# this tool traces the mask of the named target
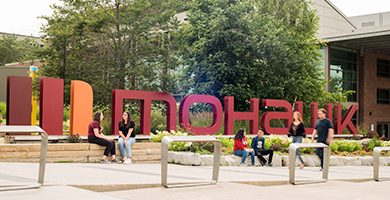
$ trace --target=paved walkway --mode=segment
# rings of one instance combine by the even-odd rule
[[[45,184],[41,189],[0,192],[0,199],[83,199],[174,199],[176,195],[184,199],[220,199],[224,198],[235,199],[242,199],[242,193],[251,198],[252,194],[262,199],[313,199],[313,195],[319,195],[318,199],[332,198],[337,199],[383,199],[387,193],[390,182],[376,182],[372,180],[373,174],[373,167],[367,166],[336,166],[330,167],[329,181],[325,183],[310,184],[297,186],[288,184],[288,169],[284,167],[247,167],[221,166],[218,185],[167,189],[161,187],[160,164],[135,164],[131,165],[80,163],[48,163],[46,167]],[[35,184],[38,174],[38,163],[0,163],[0,186]],[[211,181],[212,167],[206,166],[193,166],[169,165],[168,172],[168,183],[179,183]],[[296,180],[317,180],[322,177],[318,167],[308,167],[302,170],[296,169]],[[390,167],[384,166],[380,168],[380,176],[390,177]]]

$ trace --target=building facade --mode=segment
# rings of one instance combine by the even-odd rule
[[[330,24],[322,23],[326,26],[320,29],[318,37],[328,44],[322,48],[323,56],[323,67],[326,73],[326,78],[330,80],[326,88],[326,92],[333,92],[341,89],[345,91],[350,90],[356,92],[350,96],[346,105],[354,104],[359,105],[359,109],[353,118],[353,122],[358,125],[365,125],[371,131],[378,132],[379,136],[390,137],[390,38],[390,12],[351,17],[345,19],[354,28],[342,30],[336,28],[340,26],[333,22],[334,29],[327,28]],[[318,5],[322,5],[327,4],[331,7],[344,18],[346,17],[329,1],[325,0],[323,1],[317,0]]]

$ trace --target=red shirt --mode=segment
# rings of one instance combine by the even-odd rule
[[[235,140],[234,144],[234,148],[233,151],[242,150],[246,148],[248,148],[248,143],[245,137],[241,140]]]
[[[94,121],[90,123],[88,129],[88,139],[95,136],[94,131],[93,129],[98,128],[99,132],[99,134],[101,134],[101,130],[102,130],[98,122],[96,121]]]

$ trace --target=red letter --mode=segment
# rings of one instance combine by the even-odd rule
[[[31,126],[31,115],[32,83],[32,79],[29,77],[7,76],[7,102],[6,107],[7,110],[6,115],[7,121],[7,125],[26,125]]]
[[[63,79],[42,78],[40,81],[40,113],[39,119],[40,123],[40,127],[46,131],[50,135],[63,135],[63,83],[64,83]]]
[[[91,87],[88,83],[81,81],[71,81],[71,94],[70,117],[70,134],[88,135],[88,124],[92,121],[93,107],[93,91]]]
[[[250,120],[250,134],[257,134],[259,117],[259,99],[257,98],[251,98],[250,101],[250,112],[234,112],[234,97],[225,97],[225,115],[224,134],[226,135],[231,134],[229,135],[234,134],[234,120]]]
[[[267,112],[262,115],[261,120],[261,125],[265,132],[269,134],[287,134],[288,132],[289,127],[288,127],[292,122],[292,108],[288,101],[282,100],[263,99],[263,106],[275,107],[279,107],[283,108],[285,112]],[[284,119],[285,121],[285,128],[274,128],[270,127],[270,120],[273,119]]]
[[[112,119],[111,132],[113,136],[118,133],[119,124],[123,111],[123,99],[136,99],[141,100],[140,127],[140,133],[144,135],[150,135],[151,119],[151,104],[152,100],[165,102],[167,106],[167,125],[166,130],[170,132],[172,130],[176,130],[176,114],[177,110],[176,106],[176,102],[174,98],[171,94],[160,92],[139,91],[129,90],[121,90],[117,89],[112,91]]]
[[[334,115],[335,121],[334,126],[335,130],[335,134],[341,134],[346,127],[352,134],[359,134],[359,133],[354,125],[351,120],[352,117],[355,113],[358,107],[358,105],[351,105],[341,120],[341,116],[342,108],[341,104],[335,104],[335,117]]]
[[[179,111],[179,120],[180,126],[186,130],[191,132],[196,135],[214,134],[218,132],[221,127],[222,123],[223,113],[222,106],[220,102],[216,97],[208,95],[191,95],[187,96],[181,101]],[[190,106],[194,103],[207,103],[211,105],[213,109],[213,122],[211,126],[205,127],[195,127],[190,124],[189,117],[189,110]]]

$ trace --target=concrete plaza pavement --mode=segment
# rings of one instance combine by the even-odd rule
[[[331,198],[338,199],[384,199],[389,197],[388,189],[390,182],[373,182],[373,166],[330,166],[329,181],[325,183],[321,183],[301,185],[291,185],[288,182],[289,175],[287,167],[246,167],[220,166],[219,181],[217,185],[176,188],[161,188],[161,164],[134,164],[130,165],[116,164],[76,163],[47,163],[46,168],[45,181],[44,186],[38,189],[0,192],[0,199],[95,199],[176,199],[179,195],[180,199],[242,199],[242,194],[249,198],[253,195],[262,199],[327,199]],[[35,184],[38,176],[38,163],[8,163],[2,162],[0,166],[0,186]],[[196,166],[168,165],[168,183],[202,182],[211,180],[212,166]],[[322,174],[317,167],[307,167],[301,170],[296,168],[296,180],[319,180]],[[390,166],[380,166],[380,177],[390,177]]]

